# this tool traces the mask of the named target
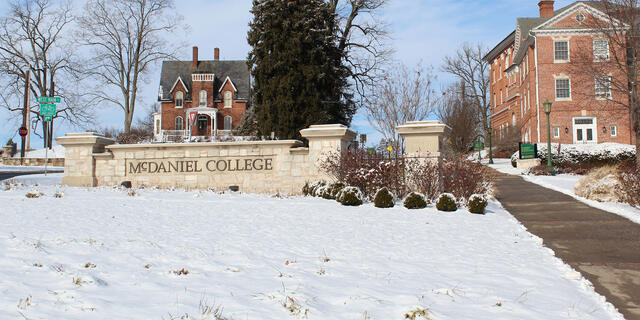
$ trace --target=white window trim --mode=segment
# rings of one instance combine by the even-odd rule
[[[559,138],[560,136],[560,127],[556,127],[558,126],[554,127],[553,128],[553,138]]]
[[[176,127],[175,130],[184,130],[185,125],[184,122],[184,118],[181,116],[176,116],[176,118],[174,120],[174,126]],[[176,125],[178,122],[178,118],[180,119],[181,127],[181,129],[178,129]]]
[[[208,94],[207,94],[206,90],[202,90],[199,92],[198,99],[198,105],[201,107],[206,107],[207,105]],[[202,97],[202,93],[204,93],[205,96],[204,103],[203,105]]]
[[[615,125],[611,125],[610,128],[610,136],[613,137],[617,137],[617,126]]]
[[[180,109],[184,108],[184,96],[185,96],[183,92],[181,91],[177,91],[176,93],[176,97],[174,98],[174,102],[175,108]],[[177,96],[179,94],[183,95],[182,96],[182,98],[180,99],[182,103],[182,105],[178,106],[177,101],[178,100]]]
[[[555,63],[566,63],[570,62],[570,41],[568,40],[554,40],[553,51],[554,64]],[[556,43],[560,43],[558,42],[566,42],[567,44],[567,59],[565,60],[560,60],[556,59],[556,54],[555,56],[556,50]]]
[[[607,38],[594,38],[593,41],[593,48],[594,62],[606,62],[610,61],[610,46],[609,42]],[[607,50],[606,57],[604,57],[596,56],[595,43],[598,40],[606,40],[607,42]]]
[[[223,100],[224,108],[227,109],[231,109],[233,106],[233,92],[226,90],[223,95]],[[230,105],[227,106],[226,101],[226,97],[227,93],[229,93],[231,94]]]
[[[572,100],[572,96],[571,87],[572,87],[571,83],[571,79],[567,77],[562,77],[564,78],[556,78],[554,79],[555,91],[555,101],[570,101]],[[569,97],[558,97],[558,92],[557,81],[560,80],[568,80],[569,82]]]
[[[607,92],[605,96],[599,95],[598,92],[598,86],[597,88],[598,82],[597,77],[594,78],[594,91],[596,100],[607,100],[611,99],[612,95],[611,94],[611,76],[607,76],[607,77],[609,80],[608,92]]]
[[[224,120],[223,126],[224,130],[234,130],[232,129],[233,123],[233,118],[230,116],[228,115],[223,118]],[[228,129],[226,128],[226,124],[228,118],[230,123],[230,128]]]

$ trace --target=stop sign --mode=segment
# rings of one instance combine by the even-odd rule
[[[23,126],[24,127],[20,127],[18,132],[21,137],[25,137],[28,133],[28,129],[27,128]]]

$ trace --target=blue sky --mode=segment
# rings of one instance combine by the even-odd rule
[[[538,17],[538,0],[388,0],[388,4],[381,12],[383,19],[390,24],[392,39],[391,43],[395,51],[395,59],[410,66],[415,65],[420,62],[425,65],[432,65],[436,71],[439,79],[435,89],[440,88],[440,83],[451,82],[451,77],[438,71],[440,65],[444,56],[453,54],[457,48],[465,42],[475,43],[480,42],[489,47],[493,47],[514,29],[516,17]],[[191,46],[198,45],[200,60],[212,59],[214,48],[218,46],[221,50],[221,59],[245,59],[250,48],[245,40],[250,19],[251,0],[179,0],[177,10],[191,27],[185,39],[178,39],[186,42],[190,46],[182,52],[181,59],[187,60],[191,59]],[[146,107],[156,101],[159,79],[159,65],[157,65],[143,86],[136,114],[142,117],[146,112]],[[123,112],[114,106],[102,105],[97,107],[101,127],[122,127]],[[18,124],[8,118],[6,109],[1,109],[0,114],[0,143],[4,144],[10,137],[19,140],[17,133]],[[352,129],[369,134],[369,142],[377,143],[380,136],[369,126],[365,116],[359,112],[354,119]],[[83,129],[57,126],[55,136],[60,136],[67,132],[77,132]],[[32,148],[40,148],[43,144],[37,137],[32,136]],[[555,5],[556,9],[574,2],[567,0],[557,0]],[[3,1],[0,5],[0,15],[6,15],[8,5]],[[81,7],[85,1],[75,0],[76,6]]]

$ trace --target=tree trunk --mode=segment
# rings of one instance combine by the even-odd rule
[[[640,170],[640,130],[636,130],[635,132],[636,146],[636,165]]]
[[[127,113],[125,113],[124,132],[127,134],[129,134],[131,130],[132,119],[133,117],[133,113],[129,112]]]

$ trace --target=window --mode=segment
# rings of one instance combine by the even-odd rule
[[[199,106],[203,107],[207,106],[207,93],[205,90],[201,90],[199,96]]]
[[[516,116],[514,112],[512,115],[512,124],[515,128],[517,122],[516,121]]]
[[[570,99],[571,97],[570,83],[570,79],[556,79],[556,99]]]
[[[611,97],[611,77],[596,77],[595,80],[595,93],[597,98],[605,99]]]
[[[225,91],[224,96],[224,107],[227,108],[231,108],[232,106],[232,95],[233,95],[231,91]]]
[[[553,138],[559,138],[560,136],[560,127],[553,127]]]
[[[609,46],[608,39],[603,39],[599,38],[601,39],[594,39],[593,42],[594,60],[599,61],[603,61],[609,60]]]
[[[576,17],[576,20],[579,22],[583,22],[585,20],[585,16],[584,15],[580,13],[580,15],[579,13]]]
[[[183,96],[184,96],[182,91],[177,91],[175,95],[175,107],[178,108],[182,108],[183,106]]]
[[[160,134],[161,126],[159,118],[158,120],[157,118],[155,122],[156,130],[156,134],[158,135]]]
[[[616,137],[617,135],[617,127],[616,125],[612,125],[611,127],[610,125],[610,134],[612,137]]]
[[[558,41],[554,42],[554,60],[557,61],[568,61],[569,59],[569,45],[568,41]]]
[[[184,126],[184,121],[182,117],[181,116],[177,116],[175,119],[175,130],[183,130]]]
[[[229,131],[232,130],[232,117],[230,116],[225,116],[224,119],[224,129],[225,131]]]

